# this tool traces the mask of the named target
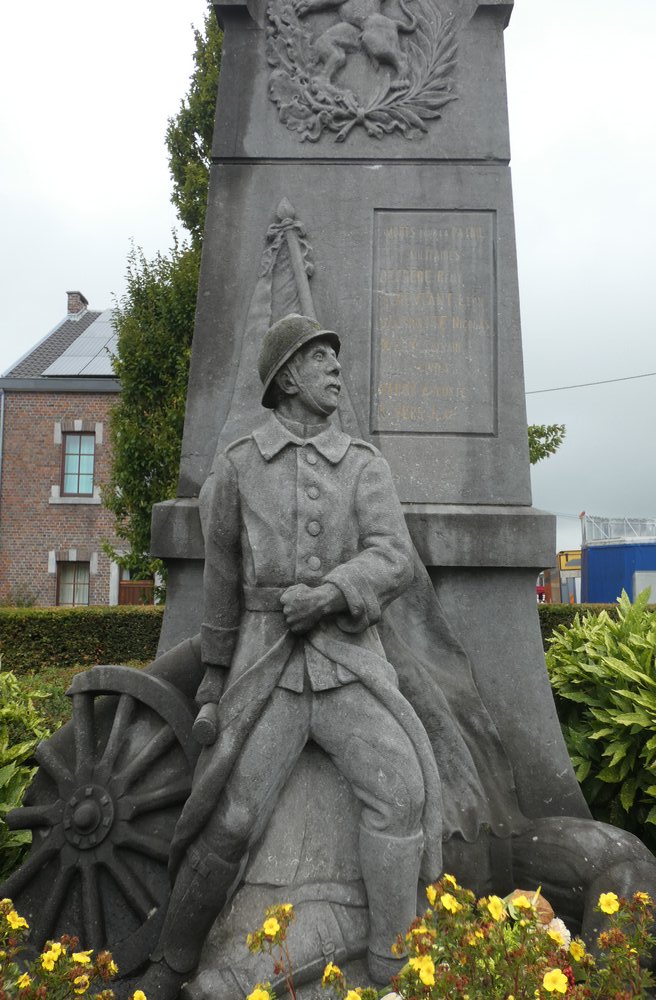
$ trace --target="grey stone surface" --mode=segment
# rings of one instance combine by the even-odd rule
[[[251,3],[215,4],[230,40],[223,57],[213,155],[219,161],[233,158],[266,159],[356,160],[383,157],[390,159],[486,159],[507,161],[509,157],[508,127],[505,112],[505,74],[501,36],[513,4],[467,0],[435,7],[447,16],[452,11],[456,23],[457,61],[453,79],[453,92],[458,98],[441,109],[441,119],[424,122],[428,129],[422,138],[406,139],[400,134],[386,134],[380,139],[370,137],[362,126],[353,128],[343,142],[336,141],[337,132],[324,132],[318,141],[299,142],[299,134],[281,126],[277,106],[270,97],[272,67],[268,61],[264,36],[268,22],[266,2],[255,0]],[[364,98],[385,85],[386,67],[374,71],[365,54],[357,50],[335,82],[339,91],[352,87]],[[314,38],[340,15],[330,12],[311,13],[302,19]],[[394,3],[383,12],[402,22],[408,19]],[[275,3],[276,14],[287,14],[286,4]]]
[[[2,888],[30,919],[36,943],[65,931],[79,934],[85,947],[110,946],[124,966],[123,998],[137,985],[159,1000],[184,992],[189,1000],[239,1000],[273,970],[245,950],[244,934],[260,924],[265,905],[290,901],[297,909],[293,946],[301,997],[314,999],[324,961],[342,961],[364,983],[368,949],[378,950],[414,911],[419,855],[433,847],[421,878],[432,878],[440,838],[444,867],[480,893],[543,886],[563,914],[593,934],[598,889],[656,891],[653,858],[636,839],[591,822],[562,741],[545,669],[535,604],[535,572],[552,562],[555,518],[531,508],[502,40],[512,3],[474,0],[361,0],[330,2],[238,0],[216,4],[225,40],[178,497],[153,512],[153,551],[168,562],[169,591],[159,657],[138,679],[107,667],[75,682],[73,721],[38,751],[39,773],[14,826],[38,828],[28,863]],[[336,389],[309,379],[324,408],[313,422],[297,411],[265,418],[256,362],[266,328],[288,313],[301,313],[339,332],[345,377],[331,425],[316,430]],[[201,749],[192,733],[199,703],[217,740]],[[377,831],[371,816],[391,789],[397,806]],[[351,575],[354,566],[385,549],[378,571]],[[288,403],[295,378],[278,387]],[[393,490],[402,501],[411,544]]]
[[[235,387],[251,299],[257,285],[266,232],[282,196],[288,197],[307,230],[315,258],[311,287],[316,314],[343,333],[342,355],[348,372],[348,387],[359,428],[382,449],[390,464],[402,503],[529,504],[530,497],[510,176],[506,167],[492,164],[283,164],[250,163],[217,165],[211,184],[209,225],[206,235],[181,471],[180,495],[196,496],[210,469],[219,435],[234,407],[248,407]],[[451,327],[448,337],[437,337],[430,359],[419,343],[415,365],[442,364],[440,389],[472,395],[469,367],[481,370],[487,387],[486,424],[473,433],[466,409],[450,417],[450,428],[397,432],[371,430],[371,416],[378,384],[371,362],[377,350],[372,315],[379,292],[373,238],[380,214],[424,210],[431,219],[442,203],[450,211],[493,215],[495,236],[492,272],[489,254],[479,261],[477,283],[461,293],[472,301],[484,275],[489,287],[486,309],[493,302],[491,327],[462,342],[459,355],[446,349],[458,346],[454,324],[465,322],[458,290],[449,293],[458,307],[452,316],[447,305],[429,305],[435,316],[446,315]],[[431,384],[428,373],[417,373],[415,394]],[[416,280],[428,269],[417,267],[407,280]],[[408,323],[414,318],[412,299],[406,301]],[[251,428],[261,418],[250,403]],[[451,363],[452,358],[468,357],[467,365]],[[241,284],[245,294],[228,293]],[[426,304],[421,302],[422,318],[426,320]],[[429,268],[430,280],[440,268]],[[413,417],[410,398],[407,421]]]

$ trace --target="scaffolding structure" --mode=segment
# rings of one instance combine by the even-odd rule
[[[582,513],[581,517],[582,547],[608,544],[647,543],[656,543],[656,517],[650,518],[600,517]]]

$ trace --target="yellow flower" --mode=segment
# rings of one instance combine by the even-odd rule
[[[558,930],[554,929],[549,929],[547,932],[549,937],[560,947],[564,947],[565,943],[564,937]]]
[[[609,915],[616,913],[619,909],[619,901],[617,895],[612,892],[607,893],[602,893],[599,898],[599,908],[605,913]]]
[[[23,973],[17,980],[17,985],[19,989],[26,989],[30,985],[32,981],[30,977],[27,973]]]
[[[487,901],[487,907],[490,914],[495,921],[500,921],[504,915],[504,905],[502,900],[498,896],[492,895]]]
[[[350,989],[347,992],[344,1000],[361,1000],[361,994],[355,990]]]
[[[652,902],[652,900],[648,893],[639,891],[634,894],[634,900],[642,903],[645,905],[650,905]]]
[[[52,951],[48,951],[41,954],[41,964],[43,968],[47,971],[53,971],[56,961],[59,956]]]
[[[548,992],[566,993],[569,985],[569,980],[560,969],[554,969],[544,974],[542,987]]]
[[[458,883],[454,876],[450,874],[444,874],[443,879],[451,884],[454,888],[458,888]]]
[[[12,929],[16,930],[20,928],[28,928],[28,922],[13,909],[6,915],[6,919]]]
[[[343,976],[341,970],[338,966],[331,962],[329,962],[326,966],[323,973],[322,984],[325,985],[330,982],[331,979]]]
[[[532,909],[532,904],[524,894],[518,896],[511,900],[513,906],[518,909]]]
[[[131,1000],[147,1000],[145,993],[141,990],[137,989],[133,994]],[[267,996],[268,998],[268,993]]]
[[[580,940],[576,939],[571,942],[569,950],[572,957],[576,962],[580,962],[584,957],[586,953],[584,945]]]
[[[278,921],[275,917],[271,917],[264,921],[262,929],[265,936],[273,939],[280,930],[280,925]]]
[[[409,942],[413,936],[428,936],[431,938],[436,938],[436,931],[432,928],[427,927],[426,925],[422,923],[417,927],[412,929],[408,938]]]
[[[436,889],[433,885],[429,885],[426,889],[426,895],[431,906],[434,906],[437,898],[437,893]]]
[[[456,914],[462,908],[461,904],[457,901],[453,895],[449,893],[445,893],[441,898],[441,904],[446,911]]]
[[[92,949],[87,951],[77,952],[72,954],[71,958],[74,963],[82,965],[90,964],[90,956],[92,953]]]
[[[73,980],[74,992],[79,995],[84,994],[87,990],[89,986],[89,977],[86,975],[80,975]]]
[[[291,913],[293,910],[293,905],[290,903],[284,903],[286,904],[281,904],[281,910],[286,914]]]
[[[418,973],[419,977],[423,984],[429,987],[435,985],[435,966],[432,959],[429,955],[425,955],[411,958],[409,964],[412,969]]]
[[[110,976],[116,976],[119,970],[117,965],[112,959],[107,966],[107,970]],[[145,994],[140,990],[136,992],[141,993],[141,998],[136,998],[136,1000],[146,1000]]]
[[[258,984],[252,992],[248,996],[245,1000],[271,1000],[270,993],[259,984]],[[135,997],[135,1000],[139,999]]]
[[[62,950],[62,946],[60,942],[52,942],[50,945],[50,950],[54,957],[55,961],[61,956]]]

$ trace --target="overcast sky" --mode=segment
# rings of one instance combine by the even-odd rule
[[[656,372],[656,277],[655,90],[656,0],[517,0],[506,39],[516,221],[527,391]],[[0,43],[0,185],[1,251],[0,372],[38,341],[64,316],[67,290],[80,289],[95,309],[109,307],[124,288],[125,261],[132,239],[149,255],[168,248],[174,221],[164,140],[167,119],[176,112],[192,69],[192,24],[202,25],[205,0],[117,0],[101,6],[85,0],[33,0],[5,5]],[[656,516],[656,462],[652,459],[656,377],[527,396],[529,421],[567,424],[567,438],[559,453],[533,469],[534,504],[559,514],[559,549],[580,544],[579,512],[618,516]]]

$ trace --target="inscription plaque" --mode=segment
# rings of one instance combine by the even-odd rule
[[[494,213],[487,211],[376,211],[374,229],[371,425],[372,432],[496,434],[496,361]]]

